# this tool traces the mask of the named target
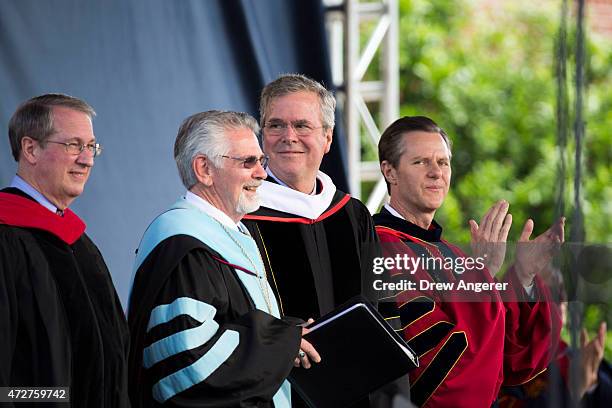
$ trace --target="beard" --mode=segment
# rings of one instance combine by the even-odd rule
[[[247,214],[256,211],[260,206],[260,199],[257,193],[252,196],[254,197],[248,197],[243,190],[239,196],[238,201],[236,205],[236,212],[240,214]]]

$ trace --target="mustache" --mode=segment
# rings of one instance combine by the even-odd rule
[[[261,186],[263,182],[264,181],[255,181],[244,185],[244,187],[257,187],[257,188]]]

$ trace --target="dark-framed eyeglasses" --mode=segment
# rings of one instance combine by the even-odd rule
[[[234,157],[225,155],[221,155],[221,157],[234,160],[240,162],[244,168],[250,169],[256,166],[257,163],[259,162],[263,168],[267,168],[266,167],[269,161],[269,157],[265,155],[259,156],[254,156]]]
[[[47,140],[43,143],[52,143],[64,145],[66,152],[72,155],[78,155],[82,153],[86,149],[95,157],[99,156],[102,152],[102,146],[98,143],[83,144],[74,142],[63,142]]]
[[[287,132],[288,128],[292,128],[295,134],[302,136],[307,136],[313,133],[314,130],[318,129],[325,128],[325,126],[314,126],[306,122],[299,121],[292,123],[288,123],[281,121],[271,121],[264,126],[267,130],[270,135],[277,136],[283,135]]]

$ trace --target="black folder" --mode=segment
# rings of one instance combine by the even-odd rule
[[[366,299],[358,296],[310,325],[311,332],[304,336],[317,350],[323,360],[319,363],[313,363],[309,370],[299,367],[292,370],[289,377],[292,386],[311,408],[337,408],[348,407],[384,385],[393,381],[418,366],[418,359],[416,355],[403,340],[385,321]]]

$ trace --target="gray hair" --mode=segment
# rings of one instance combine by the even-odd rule
[[[25,135],[43,144],[54,132],[52,107],[62,107],[81,112],[87,115],[92,121],[96,114],[93,108],[83,100],[67,95],[56,93],[51,93],[38,96],[31,98],[20,105],[10,119],[8,133],[12,154],[16,162],[19,158],[21,151],[21,142]]]
[[[174,156],[182,182],[187,189],[193,187],[198,181],[192,167],[193,161],[197,155],[204,155],[212,162],[215,167],[221,167],[221,155],[227,155],[230,149],[226,136],[226,131],[244,128],[250,129],[256,137],[260,131],[256,120],[251,116],[243,112],[221,111],[213,110],[195,114],[185,119],[179,129],[174,147]]]
[[[331,92],[318,82],[303,75],[299,74],[283,74],[275,80],[266,85],[262,91],[260,99],[260,123],[263,128],[266,122],[270,105],[275,98],[302,91],[315,93],[319,98],[319,103],[322,125],[326,128],[334,129],[335,121],[335,112],[336,102],[335,98]]]

